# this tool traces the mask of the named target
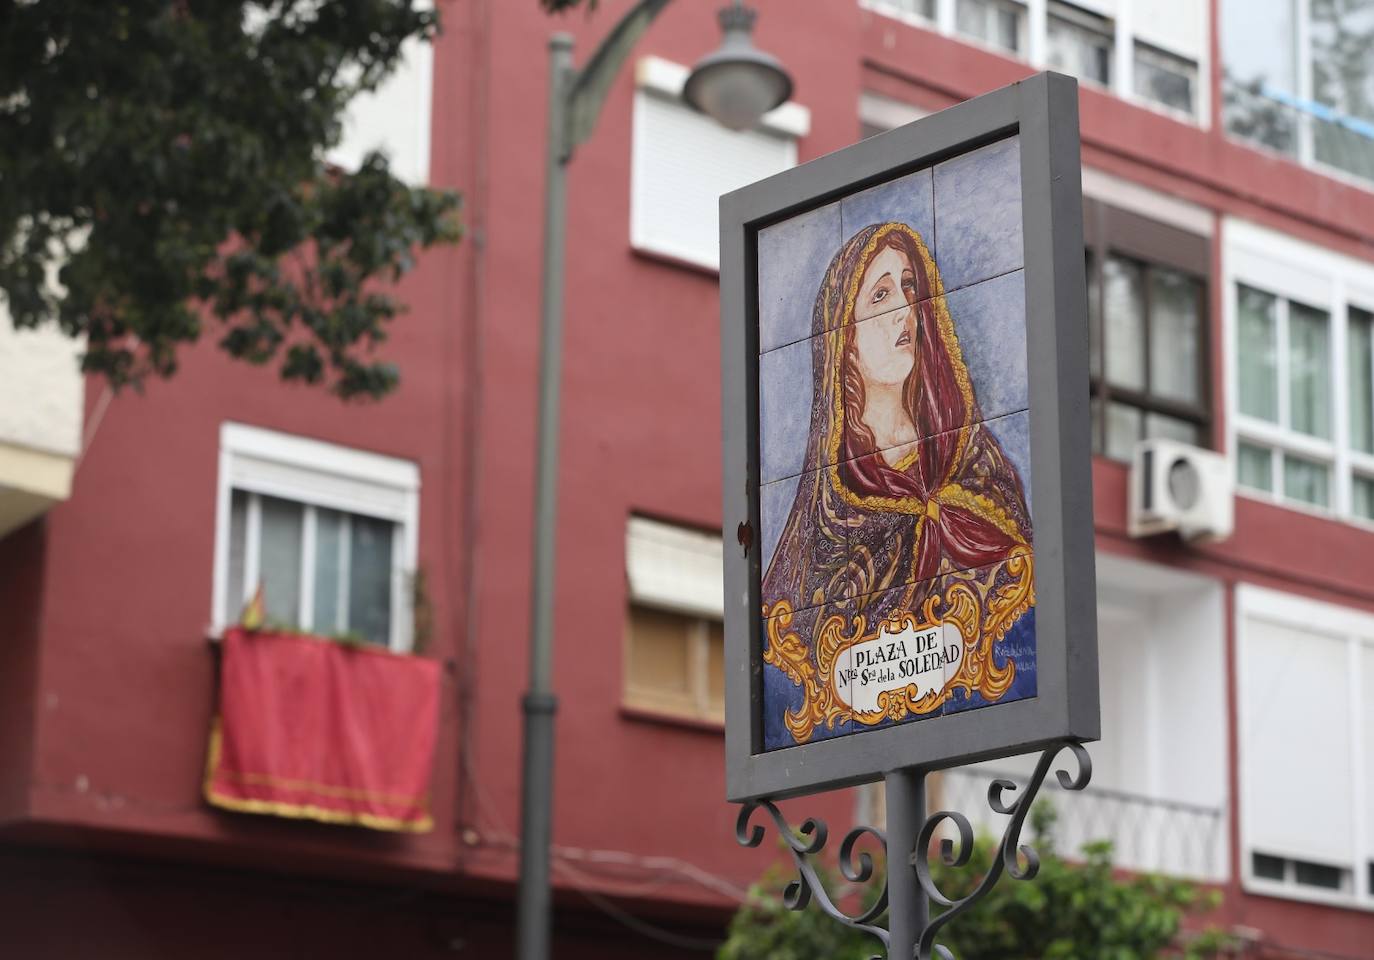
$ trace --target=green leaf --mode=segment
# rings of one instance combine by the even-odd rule
[[[1209,960],[1232,955],[1236,942],[1213,928],[1186,940],[1181,933],[1184,916],[1213,908],[1215,901],[1186,881],[1146,875],[1118,879],[1112,867],[1109,842],[1086,845],[1072,863],[1060,858],[1041,835],[1041,870],[1034,881],[1015,881],[1004,875],[992,892],[973,909],[945,927],[940,942],[962,960],[1078,960],[1088,956],[1105,960],[1160,960],[1181,955],[1192,960]],[[795,875],[779,866],[770,869],[732,920],[727,939],[717,953],[718,960],[800,960],[817,957],[866,958],[879,951],[877,941],[827,918],[814,904],[800,913],[784,909],[779,891]],[[989,844],[981,843],[965,869],[951,869],[935,858],[931,870],[940,889],[953,899],[969,895],[986,871],[995,853]],[[819,863],[819,871],[829,890],[843,890],[844,885],[833,869]],[[867,888],[868,903],[882,884],[879,876]],[[1052,828],[1053,815],[1043,815],[1035,822]]]
[[[0,213],[0,292],[18,328],[52,324],[88,343],[82,366],[120,388],[176,373],[178,353],[208,332],[232,357],[256,364],[276,364],[284,380],[323,385],[342,397],[379,397],[396,387],[400,374],[376,352],[403,306],[389,289],[416,264],[418,251],[461,238],[457,195],[407,186],[392,174],[385,156],[373,153],[354,171],[329,170],[318,159],[340,139],[343,110],[357,93],[374,89],[398,66],[405,41],[434,38],[439,15],[414,0],[362,0],[347,4],[252,3],[229,0],[71,0],[0,6]]]

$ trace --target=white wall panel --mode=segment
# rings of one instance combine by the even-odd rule
[[[69,337],[50,323],[34,330],[15,330],[7,308],[0,301],[0,444],[12,444],[66,457],[75,457],[80,449],[84,382],[80,369],[80,356],[84,349],[84,339]]]
[[[1334,865],[1351,863],[1351,842],[1354,825],[1352,798],[1354,785],[1350,764],[1354,717],[1348,682],[1347,640],[1293,622],[1251,613],[1243,615],[1239,653],[1240,710],[1239,743],[1241,764],[1242,808],[1248,849],[1262,853]]]
[[[1052,799],[1061,815],[1057,830],[1058,849],[1066,853],[1076,852],[1084,842],[1111,839],[1117,866],[1220,881],[1229,875],[1229,856],[1224,601],[1220,585],[1212,579],[1099,553],[1097,570],[1102,739],[1088,747],[1094,766],[1092,780],[1085,794],[1067,793],[1050,787],[1041,794]],[[1036,758],[1026,757],[981,764],[983,769],[1028,774]]]
[[[361,94],[350,103],[344,117],[343,140],[328,155],[328,161],[346,169],[357,169],[367,152],[378,149],[387,154],[393,173],[408,184],[421,187],[429,182],[433,69],[433,48],[430,43],[412,39],[403,46],[403,57],[395,72],[374,92]]]

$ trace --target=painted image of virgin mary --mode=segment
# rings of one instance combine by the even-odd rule
[[[804,469],[762,584],[766,664],[783,673],[802,694],[790,696],[783,721],[794,742],[806,742],[818,728],[833,733],[849,722],[856,729],[1034,694],[1032,530],[1021,476],[983,419],[945,299],[939,272],[920,234],[903,223],[886,223],[865,227],[844,243],[824,274],[812,315],[812,399]]]

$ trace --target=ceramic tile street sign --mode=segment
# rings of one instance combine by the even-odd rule
[[[870,779],[902,766],[935,767],[1027,751],[1052,740],[1097,738],[1098,720],[1086,313],[1076,83],[1065,76],[1042,74],[729,194],[721,202],[725,521],[739,539],[725,561],[728,791],[732,800],[789,795]]]

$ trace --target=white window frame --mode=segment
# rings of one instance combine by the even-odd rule
[[[859,100],[859,117],[861,126],[870,126],[884,131],[894,129],[928,115],[928,112],[905,102],[880,94],[862,91]]]
[[[908,23],[915,26],[926,27],[934,26],[939,21],[941,0],[934,0],[935,17],[931,20],[918,13],[902,9],[894,5],[893,0],[859,0],[860,7],[893,19]]]
[[[1136,19],[1133,7],[1137,0],[1116,0],[1113,13],[1105,18],[1113,25],[1112,75],[1108,87],[1104,89],[1134,104],[1188,124],[1206,129],[1211,122],[1210,57],[1210,20],[1204,25],[1201,47],[1198,51],[1185,51],[1137,31],[1133,25]],[[1045,68],[1050,0],[996,0],[1003,5],[1022,9],[1022,51],[1017,53],[959,32],[957,28],[957,0],[935,0],[936,15],[933,24],[920,16],[893,9],[879,0],[859,0],[860,6],[888,18],[922,28],[933,28],[943,35],[1004,56],[1025,61],[1038,69]],[[1134,89],[1134,56],[1136,40],[1150,47],[1196,64],[1195,114],[1173,108],[1136,93]],[[1063,5],[1094,14],[1099,12],[1092,4],[1062,0]]]
[[[1137,37],[1129,48],[1130,63],[1126,72],[1129,76],[1118,79],[1118,86],[1127,86],[1132,92],[1131,99],[1138,104],[1195,125],[1200,125],[1199,116],[1206,98],[1209,94],[1209,80],[1201,75],[1202,63],[1177,53],[1148,40]],[[1168,105],[1144,95],[1135,93],[1135,75],[1136,65],[1142,51],[1147,61],[1153,57],[1163,61],[1172,57],[1193,65],[1194,73],[1192,80],[1193,101],[1197,114]]]
[[[1097,89],[1120,89],[1123,82],[1118,65],[1120,56],[1119,41],[1121,33],[1114,18],[1106,16],[1066,0],[1049,0],[1046,4],[1046,48],[1048,48],[1048,21],[1052,18],[1095,35],[1107,41],[1110,48],[1107,79],[1105,84],[1091,78],[1081,77],[1080,80]],[[1133,84],[1133,73],[1131,78],[1123,78],[1127,85]]]
[[[636,87],[632,111],[630,209],[629,242],[633,249],[714,272],[719,271],[719,251],[714,249],[708,256],[699,250],[646,234],[638,207],[644,190],[645,160],[641,152],[645,146],[642,117],[646,107],[646,97],[678,105],[682,110],[690,110],[682,100],[682,92],[690,71],[688,67],[656,56],[646,56],[637,61],[635,73]],[[789,101],[764,115],[755,130],[739,132],[736,136],[772,136],[783,142],[785,158],[784,169],[795,166],[798,160],[798,141],[810,133],[811,114],[808,108],[794,101]]]
[[[1272,463],[1274,490],[1267,492],[1237,485],[1236,494],[1374,530],[1374,522],[1353,515],[1352,474],[1374,475],[1374,455],[1353,449],[1349,438],[1348,331],[1348,307],[1352,305],[1374,311],[1374,264],[1340,254],[1243,220],[1227,217],[1223,223],[1223,308],[1226,408],[1225,448],[1234,466],[1238,461],[1238,444],[1245,439],[1274,450]],[[1329,312],[1331,440],[1322,440],[1284,427],[1289,417],[1287,334],[1287,302],[1291,300]],[[1238,283],[1278,296],[1277,355],[1279,425],[1244,415],[1239,410],[1238,343]],[[1329,507],[1325,508],[1284,498],[1281,456],[1285,452],[1327,465],[1332,471]]]
[[[305,505],[302,546],[303,568],[314,561],[315,508],[327,508],[393,522],[390,650],[408,652],[413,644],[412,579],[418,563],[419,468],[413,462],[258,427],[228,422],[221,425],[216,505],[214,570],[210,621],[212,635],[217,636],[233,622],[234,612],[252,596],[258,578],[252,575],[257,562],[257,523],[248,522],[243,598],[228,598],[231,507],[232,493],[237,490],[250,494],[249,511],[259,509],[261,495],[281,498]],[[302,577],[301,609],[313,609],[313,577]]]
[[[1373,744],[1365,745],[1362,718],[1358,711],[1363,701],[1361,670],[1374,670],[1374,615],[1241,582],[1235,589],[1235,662],[1231,665],[1237,680],[1237,723],[1248,714],[1248,692],[1238,678],[1245,659],[1249,617],[1307,632],[1317,632],[1342,639],[1346,643],[1348,692],[1357,711],[1352,718],[1349,764],[1351,773],[1353,826],[1350,889],[1338,891],[1255,876],[1252,854],[1270,852],[1253,850],[1246,803],[1252,783],[1257,790],[1266,779],[1283,773],[1268,760],[1261,760],[1253,773],[1248,769],[1244,736],[1236,738],[1239,790],[1239,823],[1242,887],[1248,892],[1303,901],[1374,911],[1374,892],[1369,885],[1369,864],[1374,858],[1374,837],[1368,836],[1366,808],[1374,799],[1365,795],[1368,764],[1374,764]],[[1291,863],[1285,869],[1290,878],[1294,872]]]

